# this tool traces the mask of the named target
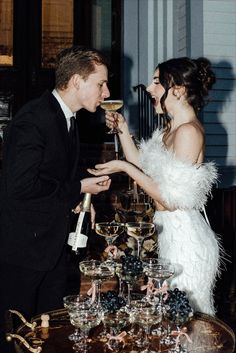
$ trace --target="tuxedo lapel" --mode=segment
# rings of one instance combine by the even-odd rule
[[[71,180],[75,176],[78,164],[79,158],[79,134],[77,121],[75,118],[75,134],[74,153],[73,151],[74,157],[72,162],[71,153],[71,146],[69,134],[66,119],[64,114],[56,98],[49,92],[48,91],[49,96],[48,100],[49,99],[52,105],[55,112],[55,116],[57,127],[58,125],[59,132],[61,136],[62,142],[64,144],[68,158],[68,163],[69,173]]]

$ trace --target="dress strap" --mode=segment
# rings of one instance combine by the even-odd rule
[[[203,205],[202,210],[204,214],[205,219],[208,225],[211,227],[209,220],[206,213],[205,206],[204,207]]]

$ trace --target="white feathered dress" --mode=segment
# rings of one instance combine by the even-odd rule
[[[213,185],[217,180],[217,171],[214,163],[191,164],[177,159],[172,151],[168,151],[162,143],[162,131],[156,130],[153,134],[152,138],[145,142],[142,142],[140,148],[140,160],[143,171],[157,182],[162,198],[171,209],[177,209],[174,211],[156,211],[154,217],[154,223],[156,224],[158,232],[158,240],[159,256],[170,260],[175,266],[175,275],[171,282],[171,287],[176,287],[187,292],[191,305],[195,311],[199,311],[211,315],[215,314],[213,299],[213,290],[217,273],[219,269],[219,245],[216,236],[200,212],[204,207]]]

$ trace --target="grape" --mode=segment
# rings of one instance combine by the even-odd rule
[[[125,274],[128,273],[132,272],[135,275],[137,275],[143,272],[143,268],[142,261],[136,256],[130,255],[126,255],[128,256],[123,256],[121,257],[122,265],[122,270]]]
[[[126,304],[125,299],[119,296],[118,295],[115,291],[108,291],[105,293],[101,293],[101,304],[103,308],[106,312],[113,313],[117,311],[123,306]]]
[[[183,322],[187,321],[187,319],[193,315],[193,311],[189,303],[186,292],[185,291],[181,291],[177,288],[173,289],[175,290],[168,290],[168,297],[165,302],[165,309],[171,321],[179,321]]]

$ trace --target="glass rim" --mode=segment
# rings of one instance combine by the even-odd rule
[[[113,102],[117,103],[121,103],[125,102],[121,99],[111,99],[107,100],[101,101],[101,104],[105,102],[111,103],[115,103]]]

